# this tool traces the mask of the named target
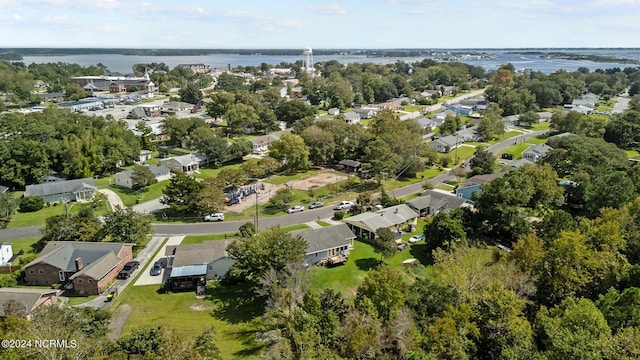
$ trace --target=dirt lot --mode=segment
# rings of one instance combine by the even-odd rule
[[[347,176],[340,175],[333,173],[328,172],[324,172],[315,175],[311,177],[299,180],[293,181],[293,188],[303,190],[308,190],[312,188],[324,186],[328,184],[340,182],[346,180]]]

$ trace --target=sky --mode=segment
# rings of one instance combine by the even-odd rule
[[[530,48],[621,47],[640,47],[640,0],[337,0],[333,1],[303,0],[53,0],[0,0],[0,47],[165,48],[218,48],[231,49],[310,48],[333,49],[410,48]]]

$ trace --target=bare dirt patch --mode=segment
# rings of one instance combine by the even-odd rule
[[[203,304],[191,304],[189,307],[190,310],[195,311],[212,311],[213,309],[213,307],[207,306]]]
[[[329,172],[323,172],[307,178],[293,181],[292,187],[296,189],[303,190],[308,190],[312,188],[321,187],[326,185],[343,181],[347,179],[347,176],[337,174]]]
[[[110,323],[108,327],[110,331],[107,335],[111,340],[115,340],[119,338],[126,321],[131,311],[131,306],[127,304],[123,304],[118,307],[116,311],[113,315]]]

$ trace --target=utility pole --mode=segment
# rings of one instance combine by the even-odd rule
[[[255,230],[257,233],[259,224],[258,219],[258,193],[259,192],[255,191],[255,215],[254,222]]]
[[[458,140],[458,132],[456,132],[456,140],[455,157],[454,166],[457,165],[458,159],[458,149],[459,145]]]

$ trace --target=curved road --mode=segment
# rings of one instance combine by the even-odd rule
[[[233,233],[237,231],[240,226],[247,222],[253,222],[252,218],[241,221],[231,221],[216,223],[167,224],[153,224],[152,226],[158,236],[170,236],[178,234],[200,234]],[[286,226],[308,222],[332,217],[335,210],[330,207],[325,207],[306,211],[300,213],[283,215],[282,216],[259,219],[259,228],[264,228],[276,225]],[[41,226],[33,226],[29,227],[6,229],[0,230],[0,241],[21,238],[25,238],[38,237],[42,235],[40,231]],[[500,142],[489,147],[488,150],[495,155],[512,145],[514,141],[521,142],[525,140],[545,133],[547,130],[524,133],[517,137]],[[403,187],[388,192],[390,196],[397,197],[402,197],[422,191],[422,187],[423,181]],[[427,180],[434,185],[442,183],[449,180],[454,180],[456,177],[449,172]]]

